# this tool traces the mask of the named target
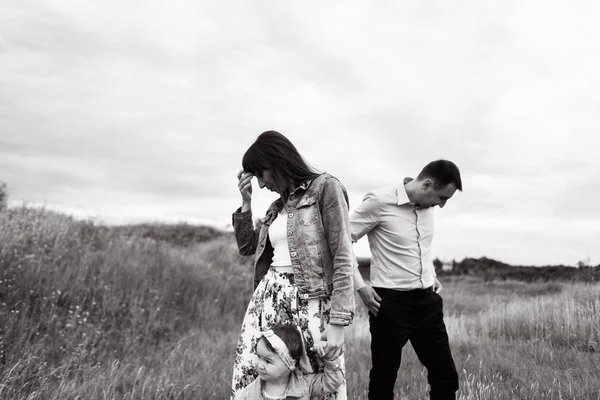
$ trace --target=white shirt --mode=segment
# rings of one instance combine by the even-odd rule
[[[287,214],[280,213],[272,223],[269,228],[269,238],[274,250],[273,258],[271,265],[276,267],[279,266],[291,266],[292,264],[289,252],[287,237]]]
[[[351,231],[353,242],[367,234],[372,257],[370,268],[370,278],[372,286],[399,290],[407,290],[427,288],[434,285],[435,271],[431,258],[431,250],[434,228],[434,207],[424,209],[416,208],[409,200],[403,184],[398,187],[389,187],[373,191],[366,194],[362,203],[350,214]]]

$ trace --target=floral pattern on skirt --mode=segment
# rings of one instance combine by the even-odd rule
[[[274,268],[270,268],[255,290],[249,304],[242,324],[241,335],[238,341],[232,379],[232,392],[231,399],[235,398],[236,393],[252,382],[258,375],[255,367],[257,358],[255,351],[258,333],[278,324],[293,324],[299,327],[304,337],[307,355],[313,371],[302,371],[306,373],[323,372],[323,365],[321,359],[311,348],[318,341],[328,322],[331,306],[329,298],[313,299],[301,299],[295,286],[293,273],[279,272]],[[322,400],[347,400],[345,380],[338,390],[325,396]],[[343,354],[340,358],[342,365],[342,370],[345,371]]]

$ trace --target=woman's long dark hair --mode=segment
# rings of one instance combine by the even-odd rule
[[[259,135],[255,142],[251,145],[245,153],[242,160],[242,166],[245,172],[249,172],[256,176],[261,177],[264,170],[269,170],[272,175],[284,201],[286,201],[290,193],[288,188],[289,182],[293,183],[294,188],[309,180],[313,179],[320,174],[306,162],[288,138],[276,131],[266,131]]]

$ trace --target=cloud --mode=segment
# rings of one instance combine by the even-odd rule
[[[598,6],[593,1],[576,3],[528,1],[513,2],[403,3],[232,2],[207,3],[184,0],[168,4],[154,0],[102,1],[91,4],[70,0],[4,3],[0,7],[0,167],[14,197],[115,221],[151,219],[227,221],[239,202],[235,178],[244,151],[263,130],[276,129],[288,136],[312,165],[339,177],[350,193],[351,206],[356,206],[369,189],[399,182],[404,175],[415,176],[426,163],[439,157],[454,160],[462,171],[464,188],[439,215],[441,226],[435,245],[446,255],[507,254],[519,259],[568,260],[597,247],[587,239],[598,233],[581,221],[598,221],[600,212],[593,200],[600,192],[597,156],[600,78],[600,32],[596,20]],[[254,212],[261,214],[273,199],[272,195],[255,189]]]

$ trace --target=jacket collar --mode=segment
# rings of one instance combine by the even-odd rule
[[[266,221],[267,220],[273,221],[275,215],[281,212],[283,208],[284,204],[283,203],[283,199],[280,197],[272,203],[267,212],[267,214],[273,214],[269,217],[266,217]],[[300,198],[302,193],[306,191],[310,186],[314,179],[306,181],[299,185],[290,195],[294,195],[298,198]]]
[[[293,398],[300,398],[306,394],[306,388],[303,388],[298,375],[302,373],[296,369],[292,373],[283,397],[286,399],[290,397]],[[257,386],[258,390],[262,397],[262,392],[264,384],[264,380],[259,377],[255,378],[260,381]]]

